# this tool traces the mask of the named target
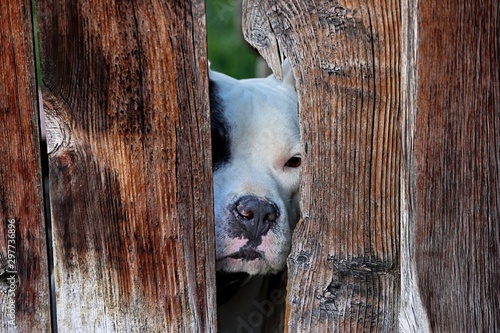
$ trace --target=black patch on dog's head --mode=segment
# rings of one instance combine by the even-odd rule
[[[227,123],[224,117],[224,106],[218,92],[217,84],[213,81],[209,80],[210,105],[211,119],[212,156],[212,167],[214,171],[229,161],[230,155],[230,143]]]

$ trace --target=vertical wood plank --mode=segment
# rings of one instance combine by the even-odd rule
[[[301,186],[303,222],[295,230],[289,264],[287,323],[288,332],[388,332],[397,330],[397,313],[399,305],[399,228],[400,168],[401,140],[398,123],[401,98],[400,86],[401,14],[398,1],[276,1],[272,2],[247,0],[243,5],[248,16],[245,21],[246,35],[277,72],[278,65],[274,53],[276,41],[280,52],[290,58],[293,65],[299,97],[302,138],[306,155]]]
[[[417,43],[415,71],[413,107],[409,111],[414,122],[412,151],[409,162],[411,219],[415,229],[416,269],[422,303],[427,313],[430,329],[434,332],[498,332],[500,328],[500,118],[500,3],[494,0],[464,1],[446,0],[437,2],[427,1],[410,1],[411,6],[418,9]]]
[[[211,176],[207,71],[204,1],[141,1],[37,0],[44,92],[44,105],[47,113],[56,283],[58,326],[62,331],[155,332],[210,332],[214,330],[214,248]]]
[[[31,6],[30,1],[5,0],[0,2],[0,236],[0,332],[50,332],[50,305],[45,225],[44,220],[38,120],[38,112],[33,43],[33,30]]]
[[[423,305],[420,290],[418,284],[418,274],[416,264],[417,247],[411,188],[413,188],[412,183],[415,179],[412,168],[415,127],[415,112],[411,111],[415,109],[415,98],[417,88],[415,84],[417,78],[416,67],[417,58],[416,54],[419,45],[418,36],[418,27],[419,15],[416,1],[402,1],[402,54],[401,59],[402,95],[401,136],[402,134],[401,195],[401,300],[399,314],[399,332],[408,332],[429,333],[430,329],[427,314]]]

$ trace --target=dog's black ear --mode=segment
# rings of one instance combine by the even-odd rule
[[[218,87],[216,82],[210,79],[209,84],[210,113],[211,117],[211,128],[212,150],[212,168],[215,170],[225,163],[229,161],[230,153],[230,143],[227,123],[224,117],[224,105],[218,91]]]

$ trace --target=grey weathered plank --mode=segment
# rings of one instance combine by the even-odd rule
[[[325,332],[329,331],[386,332],[396,330],[399,304],[399,227],[400,169],[401,141],[398,122],[401,101],[400,84],[400,62],[401,46],[399,1],[370,1],[366,2],[344,1],[249,1],[244,2],[246,38],[259,49],[276,73],[280,69],[276,49],[291,60],[298,88],[303,145],[306,156],[301,186],[303,220],[294,233],[293,246],[289,261],[289,280],[286,324],[289,332]]]

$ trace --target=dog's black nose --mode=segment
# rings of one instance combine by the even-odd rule
[[[275,204],[265,199],[254,196],[243,196],[235,203],[235,211],[248,234],[248,238],[257,238],[263,235],[265,235],[272,225],[279,218],[279,211]]]

